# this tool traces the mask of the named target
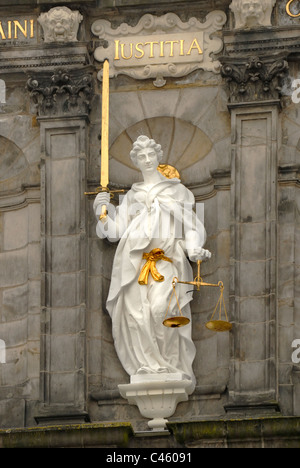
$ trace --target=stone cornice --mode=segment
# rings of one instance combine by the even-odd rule
[[[300,26],[297,26],[266,28],[232,31],[223,31],[224,49],[224,55],[230,56],[234,55],[238,55],[269,54],[281,53],[284,52],[286,56],[293,55],[298,55],[300,59],[300,44],[299,40],[300,32]]]
[[[50,6],[63,4],[61,5],[69,5],[81,3],[90,4],[96,4],[96,0],[80,0],[80,2],[77,1],[79,0],[1,0],[1,7],[10,6],[8,7],[17,6],[17,7],[24,6],[35,6],[46,5]]]
[[[13,46],[7,45],[0,48],[0,74],[17,73],[31,71],[39,72],[43,70],[54,70],[60,68],[79,68],[90,64],[90,59],[88,49],[88,43],[79,43],[73,44],[64,44],[63,46],[59,44],[46,44],[30,46],[29,45],[19,46]]]
[[[184,448],[191,450],[191,448],[214,448],[218,447],[229,448],[249,448],[254,446],[268,448],[298,448],[300,437],[300,417],[279,416],[275,414],[270,416],[246,418],[182,421],[175,421],[167,423],[168,431],[156,433],[152,431],[141,433],[135,432],[131,424],[127,422],[115,422],[40,426],[25,428],[0,429],[0,447],[5,448],[58,448],[62,447],[73,448],[99,447],[115,449],[115,447],[133,449],[137,447],[144,449],[154,444],[159,447]]]
[[[280,185],[285,186],[293,186],[299,188],[300,188],[300,168],[299,164],[291,164],[289,165],[279,166],[278,171],[278,181]]]
[[[12,192],[0,193],[0,212],[6,211],[10,211],[20,209],[29,205],[33,203],[40,203],[40,187],[27,187],[20,191],[18,190]]]

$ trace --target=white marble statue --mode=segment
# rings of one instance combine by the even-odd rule
[[[234,14],[235,18],[235,29],[252,28],[265,26],[271,26],[271,20],[272,12],[276,2],[276,0],[232,0],[230,7]]]
[[[168,179],[157,170],[163,154],[159,144],[145,136],[140,136],[134,144],[130,156],[143,175],[143,181],[133,184],[116,211],[109,205],[107,222],[97,222],[97,233],[100,238],[106,237],[114,241],[119,240],[114,260],[110,289],[107,304],[107,309],[112,319],[113,335],[116,351],[124,368],[130,376],[150,374],[179,374],[192,382],[191,388],[194,389],[195,381],[192,366],[195,355],[195,347],[191,337],[191,324],[180,328],[166,328],[163,323],[172,292],[172,282],[173,276],[185,281],[193,281],[192,267],[188,259],[194,261],[210,258],[211,253],[203,248],[206,238],[204,226],[196,216],[192,208],[195,204],[194,195],[176,178]],[[187,294],[187,290],[191,290],[191,285],[179,285],[176,289],[182,313],[191,319],[191,315],[189,303],[192,299],[192,293]],[[95,199],[94,210],[98,220],[102,204],[109,204],[109,194],[100,192]],[[171,305],[169,315],[178,317],[179,313],[174,296]],[[152,258],[154,267],[150,270],[143,265],[149,265]]]

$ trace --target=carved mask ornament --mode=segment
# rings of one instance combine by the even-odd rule
[[[242,14],[244,17],[246,22],[249,26],[253,25],[260,24],[263,19],[265,13],[265,9],[266,5],[263,9],[263,5],[261,1],[262,0],[248,0],[243,2],[242,1],[241,10]]]
[[[277,0],[233,0],[230,7],[234,14],[235,18],[235,29],[246,28],[251,28],[265,26],[271,26],[271,17],[273,8]]]
[[[66,7],[55,7],[57,8],[52,8],[49,12],[41,14],[38,20],[41,25],[43,29],[44,35],[44,41],[48,43],[59,42],[76,42],[79,25],[83,18],[79,11],[73,11]]]

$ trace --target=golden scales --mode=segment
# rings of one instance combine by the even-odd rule
[[[220,287],[220,296],[217,303],[213,313],[210,319],[206,324],[206,328],[212,331],[221,332],[227,331],[231,330],[232,326],[228,319],[224,298],[224,287],[223,282],[219,281],[218,284],[204,283],[200,275],[200,268],[202,261],[198,260],[197,264],[198,270],[197,275],[192,282],[181,281],[176,277],[173,278],[172,285],[173,291],[171,295],[167,310],[163,324],[167,327],[174,328],[178,328],[187,325],[190,321],[187,317],[183,316],[176,291],[176,284],[187,284],[192,285],[196,287],[195,291],[200,291],[201,286]],[[172,299],[175,296],[180,315],[175,317],[168,317],[168,314],[170,307]],[[222,319],[222,310],[224,310],[225,320]],[[215,319],[215,316],[218,309],[218,319]]]

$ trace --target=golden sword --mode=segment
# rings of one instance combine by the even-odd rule
[[[103,191],[109,192],[108,188],[109,178],[109,61],[105,60],[103,67],[102,97],[102,121],[101,144],[101,170],[100,183]],[[107,218],[107,208],[104,204],[101,211],[100,220],[103,221]]]
[[[111,191],[108,187],[109,181],[109,62],[106,58],[103,65],[102,97],[102,117],[101,140],[101,162],[100,183],[100,187],[97,188],[95,192],[85,192],[85,195],[96,195],[101,192],[106,192],[112,194],[119,192],[124,192],[124,190],[115,190]],[[99,219],[103,222],[105,222],[107,217],[107,206],[103,205],[101,210],[101,214]]]

